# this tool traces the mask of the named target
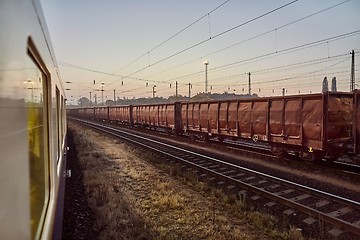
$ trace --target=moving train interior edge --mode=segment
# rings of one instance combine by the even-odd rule
[[[140,105],[128,106],[114,106],[68,109],[68,115],[81,118],[85,118],[116,122],[133,126],[139,126],[165,130],[177,134],[196,136],[205,139],[215,137],[221,141],[227,138],[238,140],[249,140],[255,142],[264,142],[270,145],[271,149],[274,154],[282,156],[289,153],[297,155],[302,158],[310,160],[318,160],[324,158],[334,160],[343,155],[359,155],[360,135],[360,91],[356,89],[353,93],[339,92],[328,92],[321,94],[298,95],[281,97],[268,97],[233,100],[192,102],[177,102],[173,104]]]
[[[66,124],[65,95],[39,0],[18,0],[16,1],[0,1],[0,70],[0,151],[1,155],[0,168],[0,239],[61,239],[63,198],[66,160],[65,161],[66,141]]]

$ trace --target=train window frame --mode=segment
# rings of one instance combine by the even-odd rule
[[[58,87],[56,85],[55,89],[56,89],[55,93],[56,91],[56,132],[57,150],[57,155],[56,153],[57,158],[57,162],[59,161],[60,157],[61,141],[60,124],[60,92]]]
[[[51,187],[51,181],[50,176],[51,172],[50,157],[51,152],[50,151],[50,119],[49,114],[50,112],[49,105],[51,97],[51,80],[50,73],[46,67],[46,65],[42,59],[40,54],[35,45],[31,37],[28,37],[27,46],[27,55],[29,59],[34,65],[41,74],[42,80],[42,90],[43,94],[42,99],[42,105],[43,113],[42,117],[43,125],[43,131],[42,135],[44,144],[43,149],[44,179],[44,195],[43,204],[38,221],[35,221],[34,225],[31,226],[32,238],[39,239],[43,228],[50,201]],[[34,214],[31,209],[31,216],[30,214],[32,225],[34,220]],[[34,203],[30,199],[30,204],[31,208]],[[30,146],[29,144],[29,154],[30,152]],[[30,160],[30,154],[29,156],[29,162]],[[31,184],[28,186],[31,188]]]
[[[61,129],[61,147],[62,147],[64,135],[64,98],[62,94],[61,97],[61,117],[60,115],[61,127],[60,125]]]

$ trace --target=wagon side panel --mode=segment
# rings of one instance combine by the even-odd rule
[[[251,127],[252,125],[252,136],[255,141],[260,140],[266,141],[267,139],[267,130],[266,132],[267,126],[266,128],[267,122],[267,116],[268,102],[266,101],[253,101],[252,106]]]
[[[283,133],[283,124],[284,126],[283,119],[283,114],[284,100],[282,99],[274,99],[270,101],[269,126],[271,141],[276,142],[282,142]]]
[[[227,122],[228,126],[228,130],[231,135],[237,136],[237,132],[238,126],[237,128],[238,122],[238,101],[230,101],[228,107],[228,118]]]
[[[149,119],[148,124],[151,126],[158,126],[158,105],[151,105],[153,106],[149,106]]]
[[[159,105],[158,112],[158,125],[162,127],[166,127],[167,126],[166,119],[166,113],[167,109],[165,108],[168,106],[164,105]]]
[[[360,154],[360,90],[356,90],[354,93],[354,108],[355,110],[353,122],[354,126],[353,125],[354,143],[354,151],[356,154]]]
[[[138,124],[141,123],[140,108],[140,106],[133,106],[133,118],[134,124]]]
[[[329,94],[328,100],[327,123],[326,132],[327,130],[327,141],[332,142],[349,142],[352,133],[353,113],[353,95],[335,94]]]
[[[292,98],[290,99],[286,99],[285,103],[284,122],[284,139],[288,144],[301,145],[302,145],[302,139],[301,130],[302,132],[301,120],[302,98]]]
[[[182,125],[182,129],[183,131],[187,131],[189,123],[188,122],[188,106],[190,106],[186,103],[182,103],[181,106],[181,115]]]
[[[316,98],[303,98],[303,106],[301,114],[302,121],[303,135],[303,142],[304,146],[310,147],[314,149],[321,150],[323,149],[322,140],[323,132],[322,134],[323,124],[323,101],[321,96]]]
[[[209,111],[209,103],[203,102],[204,103],[200,103],[200,110],[199,119],[200,127],[200,131],[204,132],[208,132],[209,130],[209,123],[208,119]]]
[[[208,127],[210,132],[214,134],[218,134],[219,133],[218,124],[219,106],[219,102],[211,102],[213,103],[209,103],[208,108]],[[226,113],[225,111],[225,115],[226,117]]]
[[[175,105],[173,104],[170,104],[166,105],[166,126],[169,128],[174,129],[175,127]]]
[[[230,130],[229,132],[228,119],[228,108],[229,102],[227,101],[221,101],[223,102],[219,102],[219,112],[218,121],[219,133],[223,135],[231,135]]]
[[[240,102],[238,108],[238,134],[243,138],[251,138],[251,119],[252,103],[248,101],[246,102]]]
[[[193,109],[190,109],[191,114],[190,118],[192,121],[192,126],[191,130],[196,131],[200,131],[200,118],[199,120],[200,114],[200,108],[199,110],[200,104],[198,103],[194,103],[193,105]]]

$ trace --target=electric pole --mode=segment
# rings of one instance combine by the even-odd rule
[[[191,83],[188,83],[188,91],[189,101],[191,97],[191,90],[192,86]]]
[[[354,56],[355,54],[353,49],[351,53],[352,55],[351,70],[350,85],[350,91],[353,91],[355,88],[355,58]]]
[[[155,97],[156,89],[155,91],[156,85],[153,85],[153,89],[152,94],[154,99]]]
[[[178,82],[176,80],[176,95],[175,93],[177,99],[178,95]]]
[[[210,62],[206,61],[204,62],[205,68],[205,93],[209,92],[208,91],[208,78],[207,71],[209,63]]]
[[[105,84],[102,82],[101,85],[102,99],[102,105],[104,105],[104,94],[103,96],[104,89],[103,88]]]
[[[91,106],[91,102],[92,104],[91,98],[91,94],[92,94],[90,90],[89,94],[90,92],[90,100],[89,98],[90,102],[90,108]]]
[[[248,76],[249,76],[248,81],[248,86],[249,90],[248,88],[248,94],[251,95],[251,74],[249,71]]]

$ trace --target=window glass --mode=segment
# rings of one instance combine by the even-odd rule
[[[26,73],[27,78],[24,83],[25,89],[25,99],[28,111],[28,135],[30,170],[30,189],[31,211],[31,226],[33,239],[35,237],[39,228],[40,230],[43,221],[42,219],[45,212],[48,200],[49,189],[48,171],[49,173],[47,160],[48,156],[47,118],[46,116],[47,112],[46,108],[47,104],[47,95],[46,91],[47,87],[46,79],[45,75],[29,57],[29,68],[26,69],[27,75]]]
[[[61,143],[60,138],[60,118],[60,93],[57,87],[56,88],[56,135],[55,139],[57,142],[57,161],[59,160],[60,154]]]

